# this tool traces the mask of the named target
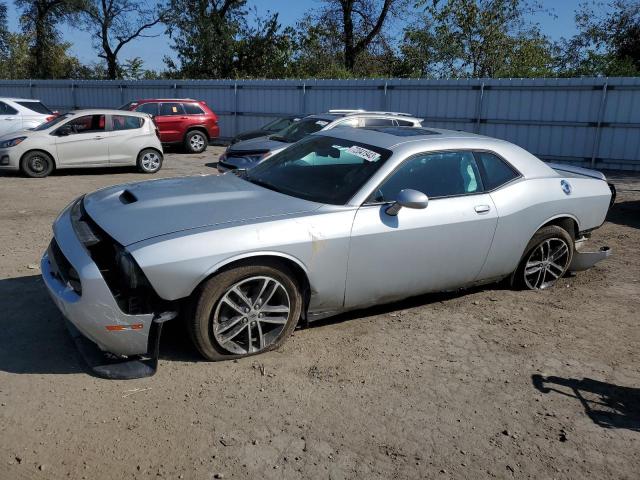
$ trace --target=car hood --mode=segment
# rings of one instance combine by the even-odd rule
[[[315,203],[278,193],[253,184],[232,174],[218,176],[210,175],[163,179],[109,187],[85,196],[84,207],[88,215],[106,232],[119,243],[124,246],[166,234],[203,227],[239,222],[253,221],[269,217],[283,216],[312,211],[320,208],[321,204]]]
[[[246,152],[257,152],[261,151],[264,152],[283,149],[290,145],[289,143],[272,140],[270,140],[268,136],[261,136],[263,137],[254,138],[236,143],[227,150],[227,155]]]
[[[25,129],[16,130],[0,136],[0,141],[4,141],[12,139],[18,137],[25,137],[29,138],[33,137],[42,136],[42,132]]]

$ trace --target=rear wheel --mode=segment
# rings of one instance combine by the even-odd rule
[[[565,274],[571,263],[574,249],[573,244],[573,239],[567,231],[557,225],[551,225],[542,228],[536,233],[529,243],[516,273],[515,281],[518,286],[524,289],[537,290],[549,288],[555,284],[557,280]]]
[[[206,135],[202,132],[198,130],[193,130],[188,132],[185,138],[185,146],[186,150],[190,153],[200,153],[206,150],[208,142]]]
[[[193,318],[189,319],[190,334],[195,346],[206,359],[215,361],[243,357],[278,348],[294,329],[301,314],[302,299],[297,285],[289,271],[278,265],[251,265],[236,268],[220,273],[206,282],[202,287],[193,307]]]
[[[153,149],[145,149],[139,153],[137,161],[137,166],[139,171],[143,173],[153,174],[160,170],[162,166],[163,158],[161,153]]]
[[[35,151],[26,153],[23,157],[20,164],[20,168],[23,174],[32,178],[42,178],[47,176],[54,170],[54,162],[50,155],[41,151]]]

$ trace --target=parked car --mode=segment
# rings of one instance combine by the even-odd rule
[[[301,318],[310,321],[351,310],[435,291],[450,290],[512,278],[513,284],[525,289],[548,289],[569,270],[588,267],[610,252],[582,253],[574,245],[603,223],[613,196],[603,174],[590,170],[555,170],[521,148],[507,142],[466,133],[432,129],[389,127],[323,130],[304,139],[241,175],[195,176],[113,186],[77,199],[60,214],[53,227],[54,237],[40,264],[45,285],[59,308],[78,329],[102,349],[123,356],[147,353],[157,341],[160,323],[175,316],[182,307],[195,346],[209,361],[240,357],[274,349],[286,339]]]
[[[289,116],[279,117],[257,129],[243,132],[232,138],[230,144],[233,145],[241,141],[248,140],[254,138],[267,136],[279,132],[294,123],[298,121],[303,117],[293,115]]]
[[[327,113],[308,116],[273,135],[248,140],[229,146],[219,158],[217,166],[218,171],[222,173],[233,169],[249,169],[308,135],[323,130],[328,130],[339,127],[387,127],[394,126],[421,127],[421,119],[417,118],[405,113],[385,112],[370,112],[362,110],[331,110]]]
[[[45,122],[52,120],[57,114],[49,109],[48,107],[38,100],[19,98],[0,97],[0,136],[24,129],[31,129]]]
[[[191,99],[145,99],[125,104],[119,109],[146,113],[152,116],[159,130],[162,143],[166,145],[183,145],[186,150],[191,153],[200,153],[205,151],[210,141],[217,138],[219,134],[218,117],[205,102]]]
[[[55,169],[136,165],[142,173],[155,173],[162,167],[163,152],[156,128],[150,116],[146,114],[113,110],[78,110],[63,114],[30,130],[16,132],[0,137],[0,169],[17,170],[30,177],[46,177]]]

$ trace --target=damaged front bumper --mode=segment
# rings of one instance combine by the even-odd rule
[[[130,314],[123,312],[98,267],[74,231],[70,205],[58,218],[54,224],[54,237],[49,248],[41,260],[41,272],[46,287],[55,304],[70,324],[70,332],[83,356],[93,371],[100,376],[110,378],[137,378],[155,373],[158,345],[162,322],[175,316],[154,313]],[[137,368],[130,362],[139,362],[144,357],[151,357],[145,368]],[[122,371],[114,370],[113,365],[129,363]]]

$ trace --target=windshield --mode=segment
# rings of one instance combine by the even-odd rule
[[[320,203],[343,205],[347,203],[392,154],[389,150],[349,140],[317,135],[306,138],[259,164],[245,174],[245,180],[288,195]]]
[[[289,143],[294,143],[302,139],[307,136],[320,130],[330,123],[329,121],[313,118],[307,118],[293,123],[277,134],[270,137],[273,140]]]
[[[46,130],[56,125],[69,118],[73,114],[69,113],[65,113],[56,117],[50,121],[42,124],[32,129],[35,131],[39,131]]]

